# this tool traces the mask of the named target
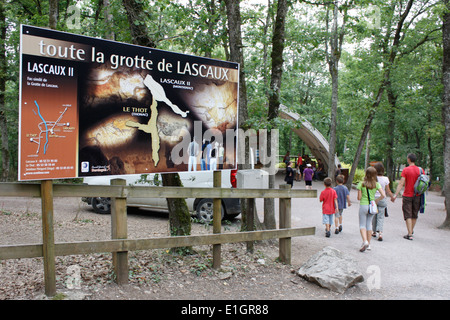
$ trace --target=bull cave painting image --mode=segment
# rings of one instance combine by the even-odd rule
[[[146,70],[125,68],[112,69],[109,64],[92,67],[88,71],[87,81],[81,85],[80,100],[79,176],[145,173],[156,172],[186,171],[188,162],[187,148],[194,134],[200,146],[205,132],[210,131],[208,139],[212,136],[225,144],[225,134],[227,129],[235,130],[237,125],[237,82],[230,82],[206,78],[190,78],[186,80],[168,78],[166,74],[150,73]],[[228,167],[235,167],[235,148],[225,151],[224,163],[229,163]],[[199,169],[202,155],[199,151],[198,158]],[[200,124],[200,138],[197,130]],[[178,151],[174,154],[176,145]]]

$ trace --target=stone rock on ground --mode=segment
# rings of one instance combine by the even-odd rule
[[[342,252],[335,248],[328,246],[323,249],[314,255],[304,264],[300,268],[297,272],[298,275],[306,280],[317,284],[323,287],[339,293],[343,293],[350,287],[365,280],[362,273],[357,270],[355,261],[345,256]]]

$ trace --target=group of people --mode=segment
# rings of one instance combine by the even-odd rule
[[[358,192],[357,198],[360,202],[359,213],[359,228],[361,236],[363,242],[360,248],[361,252],[371,250],[370,243],[372,238],[378,238],[378,241],[383,241],[383,231],[384,219],[387,214],[387,197],[388,195],[393,203],[402,189],[404,188],[402,199],[402,210],[407,230],[407,234],[403,237],[408,240],[413,240],[414,227],[415,227],[421,205],[421,196],[416,194],[414,190],[415,183],[420,174],[420,169],[415,164],[417,157],[413,154],[408,154],[407,159],[408,166],[404,168],[401,175],[401,179],[394,194],[389,187],[389,180],[384,174],[384,167],[382,163],[377,163],[372,167],[366,168],[364,180],[358,184],[356,188]],[[322,219],[325,226],[325,236],[330,238],[331,232],[331,228],[334,221],[336,234],[342,232],[342,216],[344,209],[351,205],[349,194],[349,190],[343,184],[344,180],[342,175],[338,175],[336,178],[337,187],[332,188],[332,181],[329,177],[324,179],[325,190],[320,193],[320,202],[322,202]],[[375,206],[373,212],[369,207]]]
[[[282,161],[286,164],[286,171],[285,182],[293,187],[294,180],[297,181],[301,181],[303,176],[305,183],[306,189],[312,189],[312,180],[322,180],[326,175],[323,163],[321,159],[318,159],[317,165],[308,155],[304,155],[298,154],[297,160],[294,162],[290,160],[290,154],[291,153],[287,152]]]
[[[223,169],[224,153],[224,149],[223,144],[216,141],[203,140],[201,149],[194,136],[194,139],[189,143],[188,150],[189,157],[188,164],[188,171],[197,171],[197,160],[199,156],[201,150],[201,170],[212,170]]]

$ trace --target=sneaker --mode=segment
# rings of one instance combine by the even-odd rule
[[[330,231],[326,231],[326,232],[325,236],[329,238],[330,236]]]
[[[340,226],[339,224],[339,232],[342,232],[342,228],[343,229],[341,224]]]
[[[365,241],[360,249],[360,252],[364,252],[368,247],[369,245],[367,241],[366,242]]]
[[[339,234],[339,229],[337,227],[335,230],[335,234]]]
[[[371,248],[370,244],[369,244],[366,249],[366,250],[370,251],[368,250],[371,250]]]

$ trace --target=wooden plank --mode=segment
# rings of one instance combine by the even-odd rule
[[[288,191],[279,189],[248,189],[226,188],[196,188],[174,187],[161,187],[113,186],[104,185],[100,186],[67,184],[53,184],[53,197],[90,197],[94,196],[103,197],[148,197],[155,198],[159,197],[166,198],[255,198],[313,198],[317,197],[317,190],[310,190],[292,189]],[[0,183],[0,196],[25,197],[40,197],[40,192],[39,185],[24,183]]]
[[[315,227],[307,228],[278,229],[274,230],[256,231],[219,234],[197,235],[173,237],[167,237],[143,239],[125,239],[98,241],[89,241],[62,243],[55,243],[55,255],[60,256],[112,252],[144,250],[179,247],[186,246],[194,246],[218,244],[244,242],[265,240],[283,237],[294,237],[315,235]],[[0,260],[42,257],[42,244],[26,244],[22,245],[6,245],[0,246]]]
[[[23,245],[4,245],[0,246],[0,260],[14,259],[27,258],[32,258],[43,257],[43,248],[42,244],[27,244]]]
[[[9,197],[7,196],[16,197],[40,197],[41,193],[40,188],[40,184],[32,183],[8,183],[2,182],[0,185],[0,196]]]
[[[283,237],[283,238],[290,237],[306,236],[315,234],[315,226],[308,228],[278,229],[272,230],[258,231],[231,233],[200,235],[169,237],[142,239],[133,239],[115,240],[60,243],[56,243],[56,251],[57,255],[90,254],[94,253],[126,251],[144,250],[179,247],[231,243],[266,240]]]
[[[79,186],[63,185],[55,185],[55,196],[67,197],[78,196],[85,196],[90,197],[94,196],[105,197],[134,197],[143,198],[147,197],[152,198],[243,198],[310,198],[317,197],[317,190],[304,190],[296,189],[287,191],[279,189],[248,189],[226,188],[196,188],[174,187],[157,187],[151,186],[147,187],[127,186],[122,187],[114,186],[83,186],[83,189]]]

